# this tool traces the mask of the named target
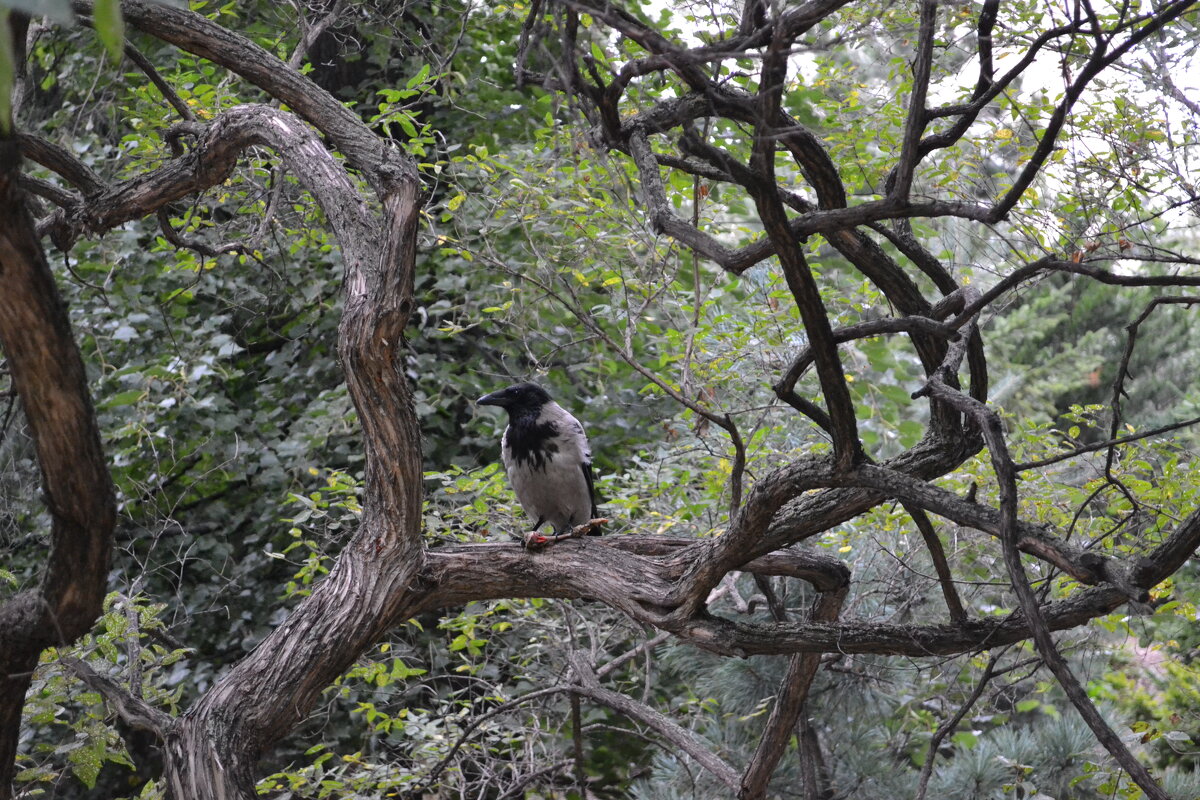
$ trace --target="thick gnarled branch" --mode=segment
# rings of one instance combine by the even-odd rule
[[[285,103],[296,113],[333,140],[338,150],[345,155],[351,167],[361,172],[377,193],[386,194],[391,191],[391,167],[402,162],[403,158],[392,151],[384,141],[370,130],[353,111],[293,68],[245,37],[233,32],[202,15],[184,9],[143,0],[126,0],[122,5],[122,13],[127,23],[141,31],[222,66],[239,75]],[[72,5],[79,14],[89,15],[93,12],[93,3],[88,0],[75,0]]]
[[[56,211],[39,226],[58,241],[71,242],[81,234],[101,234],[126,222],[148,216],[179,199],[199,193],[226,180],[247,148],[263,144],[277,150],[293,172],[321,205],[340,241],[365,243],[374,240],[368,206],[312,131],[293,115],[264,106],[246,105],[230,109],[205,126],[188,123],[180,126],[197,137],[187,153],[150,172],[88,194],[86,206]],[[55,166],[63,169],[64,161],[52,160]],[[28,139],[21,140],[23,149],[31,146]]]
[[[1051,637],[1049,620],[1031,586],[1018,552],[1019,500],[1015,464],[1009,453],[1000,416],[994,410],[950,387],[945,380],[945,375],[956,371],[957,365],[951,364],[931,380],[929,389],[974,418],[983,432],[999,487],[1000,503],[998,524],[1005,566],[1037,651],[1096,738],[1129,774],[1147,796],[1156,800],[1171,800],[1148,770],[1104,720]]]
[[[102,610],[116,517],[115,493],[104,454],[83,362],[19,183],[20,150],[16,141],[0,139],[0,275],[5,283],[0,295],[0,341],[35,449],[42,479],[42,490],[51,522],[49,555],[39,585],[6,599],[0,606],[0,797],[7,796],[12,779],[24,696],[42,649],[70,642],[87,632]],[[9,35],[6,25],[0,24],[0,35]]]
[[[533,556],[516,544],[457,545],[431,549],[415,590],[424,593],[421,608],[455,607],[471,601],[516,597],[591,598],[605,603],[644,623],[659,627],[700,648],[728,656],[810,653],[866,653],[923,656],[960,654],[1022,641],[1033,635],[1022,613],[1000,618],[967,618],[940,624],[894,625],[847,619],[835,623],[815,621],[764,624],[726,620],[703,611],[687,618],[669,614],[682,563],[690,563],[707,544],[657,537],[614,537],[605,539],[567,540]],[[1200,543],[1200,513],[1193,513],[1130,570],[1127,581],[1141,596],[1179,568]],[[1042,616],[1049,630],[1067,630],[1109,613],[1130,599],[1131,588],[1104,582],[1042,606]],[[832,559],[799,550],[781,552],[743,565],[764,574],[786,574],[809,580],[823,592],[835,592],[849,580],[849,571]]]
[[[770,778],[783,755],[799,718],[804,712],[811,687],[821,662],[819,653],[791,655],[783,677],[780,681],[776,699],[755,752],[743,773],[738,800],[758,800],[765,797]],[[829,623],[837,621],[849,587],[843,586],[820,594],[814,603],[810,615],[810,621]]]

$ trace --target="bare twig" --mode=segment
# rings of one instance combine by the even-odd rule
[[[1018,497],[1015,465],[1008,452],[1001,420],[995,411],[947,386],[940,372],[930,381],[929,388],[974,418],[980,426],[987,445],[1000,490],[1000,531],[1003,556],[1021,610],[1027,621],[1036,649],[1096,738],[1152,800],[1171,800],[1146,768],[1133,754],[1102,717],[1055,645],[1042,610],[1025,573],[1018,549]]]
[[[439,777],[474,731],[490,719],[513,710],[523,704],[540,698],[570,691],[570,687],[559,685],[530,691],[519,697],[491,708],[487,711],[472,718],[464,728],[455,742],[442,758],[425,776],[421,785],[414,791],[414,795],[418,795],[427,788],[435,786]]]
[[[740,784],[739,777],[732,767],[713,752],[710,745],[694,733],[682,727],[661,713],[624,695],[601,687],[592,669],[577,653],[572,658],[572,669],[577,682],[569,686],[570,690],[601,704],[652,729],[667,742],[692,758],[729,790],[737,792]]]
[[[303,28],[303,33],[289,57],[286,63],[293,69],[298,69],[317,39],[330,27],[336,22],[342,11],[342,5],[341,0],[334,0],[329,7],[329,11],[314,22],[308,21],[306,12],[300,11],[297,15]]]
[[[1200,417],[1190,419],[1151,429],[1138,433],[1110,439],[1076,448],[1064,453],[1029,462],[1020,462],[1014,465],[1018,472],[1044,467],[1088,453],[1115,447],[1200,424]]]
[[[1082,262],[1065,261],[1049,256],[1020,267],[966,305],[947,325],[955,329],[961,328],[981,310],[1020,283],[1040,273],[1056,271],[1083,275],[1106,285],[1129,286],[1160,286],[1165,287],[1200,286],[1200,276],[1178,275],[1125,275],[1109,272]]]
[[[924,800],[938,750],[947,736],[954,732],[958,725],[982,695],[993,676],[996,664],[1005,651],[1002,649],[992,653],[972,692],[952,717],[941,724],[932,735],[926,751],[926,756],[920,772],[917,791],[913,800]]]
[[[904,505],[905,509],[913,519],[924,540],[931,557],[951,619],[957,621],[962,620],[966,615],[957,591],[941,541],[932,523],[924,509],[910,505]]]
[[[587,797],[587,783],[580,702],[579,694],[573,693],[570,696],[570,708],[572,732],[573,754],[573,766],[576,785],[581,799]]]
[[[648,653],[672,637],[668,632],[660,632],[653,637],[642,642],[636,646],[609,661],[596,669],[597,678],[603,678],[629,661],[644,653]]]
[[[150,80],[159,91],[165,100],[175,109],[184,120],[195,122],[198,118],[188,105],[162,77],[150,61],[135,47],[127,41],[124,48],[125,54]]]
[[[1132,358],[1140,326],[1146,321],[1156,308],[1163,305],[1183,305],[1187,307],[1200,303],[1200,296],[1165,296],[1155,298],[1149,302],[1137,319],[1126,328],[1128,334],[1125,348],[1117,368],[1113,383],[1111,404],[1112,412],[1109,443],[1105,464],[1105,473],[1110,481],[1115,480],[1112,474],[1116,453],[1117,434],[1122,422],[1122,410],[1121,399],[1126,393],[1124,388],[1125,382],[1130,376],[1129,365]]]

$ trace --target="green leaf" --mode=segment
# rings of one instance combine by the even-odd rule
[[[951,737],[953,742],[960,747],[964,749],[972,749],[978,742],[978,737],[973,732],[967,731],[961,731],[956,733]]]
[[[406,88],[410,90],[425,82],[431,72],[428,64],[423,64],[417,74],[410,78],[406,84]]]
[[[105,742],[101,736],[89,737],[90,741],[84,742],[82,746],[71,750],[68,756],[68,761],[75,776],[86,786],[90,789],[95,787],[96,780],[102,765]]]
[[[903,446],[910,447],[916,444],[920,439],[924,431],[924,426],[919,422],[912,420],[905,420],[900,423],[899,428],[901,442]]]
[[[115,62],[119,61],[122,53],[124,42],[124,24],[119,0],[96,0],[94,8],[94,26],[98,36],[105,47],[111,59]]]
[[[410,116],[406,114],[402,114],[396,117],[396,120],[403,129],[406,135],[411,138],[416,138],[418,134],[417,130]]]
[[[427,669],[408,667],[402,659],[396,659],[393,663],[391,674],[391,678],[395,681],[402,681],[412,677],[420,676],[427,673]]]
[[[146,393],[140,389],[136,389],[118,393],[106,399],[98,405],[104,409],[136,404]]]

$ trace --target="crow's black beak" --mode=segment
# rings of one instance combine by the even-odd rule
[[[485,395],[476,401],[477,405],[489,405],[502,406],[503,402],[500,396],[501,392],[496,392]]]

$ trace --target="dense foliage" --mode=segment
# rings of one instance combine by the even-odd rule
[[[1092,591],[1116,592],[1054,639],[1101,715],[1174,798],[1200,797],[1200,690],[1194,560],[1143,588],[1124,573],[1174,542],[1200,505],[1193,432],[1174,425],[1200,416],[1195,177],[1200,113],[1182,82],[1200,47],[1193,4],[1112,8],[1024,4],[969,6],[809,3],[792,8],[644,5],[379,3],[191,4],[191,11],[292,64],[419,170],[422,191],[410,314],[396,368],[410,386],[425,468],[420,545],[433,555],[518,539],[524,522],[496,462],[502,419],[474,410],[473,399],[515,379],[537,379],[589,426],[608,536],[708,543],[739,533],[774,479],[799,464],[893,464],[954,431],[956,457],[918,477],[942,493],[925,507],[900,492],[805,535],[767,534],[767,520],[795,526],[836,480],[790,487],[733,567],[671,609],[588,592],[588,583],[435,607],[420,606],[356,651],[301,724],[262,755],[256,790],[271,797],[717,797],[737,794],[698,750],[739,775],[774,735],[784,748],[760,789],[771,797],[1143,797],[1143,792],[1079,716],[1029,634],[914,653],[918,645],[772,645],[738,659],[697,637],[680,609],[782,637],[812,621],[910,636],[1026,620],[993,525],[954,517],[952,498],[992,512],[1010,501],[985,424],[928,389],[938,382],[998,416],[1021,477],[1014,511],[1051,550],[1025,549],[1025,570],[1044,611]],[[308,601],[371,519],[363,415],[343,372],[347,266],[331,213],[268,141],[245,146],[229,176],[108,227],[84,206],[179,160],[215,122],[247,103],[293,107],[268,86],[153,31],[154,6],[128,3],[124,55],[113,2],[33,18],[18,48],[15,131],[65,148],[70,175],[26,151],[22,177],[85,367],[119,512],[104,607],[91,633],[44,650],[27,692],[16,755],[15,797],[164,797],[169,721],[201,706],[229,672]],[[8,371],[0,450],[0,579],[6,599],[39,587],[55,512],[38,497],[43,471]],[[780,549],[849,568],[849,590],[745,564]],[[766,146],[756,98],[771,97],[807,139]],[[921,316],[929,326],[855,331],[827,349],[805,302],[821,309],[827,332]],[[810,296],[775,255],[782,230],[814,279]],[[772,720],[787,686],[813,683],[781,735]],[[803,12],[813,18],[785,42],[760,33]],[[909,100],[917,90],[933,115],[913,140]],[[129,695],[166,715],[143,725],[118,700]],[[998,285],[1009,290],[947,329],[976,296]],[[820,214],[844,208],[866,216],[822,227]],[[305,115],[342,164],[341,140]],[[804,350],[817,368],[783,383]],[[1084,580],[1101,555],[1119,571]],[[364,193],[369,171],[351,163],[352,182]],[[830,620],[815,609],[844,591]],[[688,112],[705,89],[713,107]]]

